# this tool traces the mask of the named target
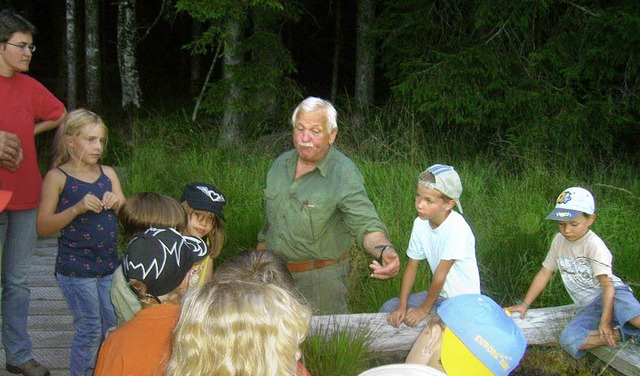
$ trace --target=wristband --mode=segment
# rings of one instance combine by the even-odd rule
[[[515,301],[516,305],[525,305],[528,309],[530,306],[530,304],[526,303],[524,300],[520,299],[520,300]]]
[[[382,264],[383,256],[384,251],[388,248],[392,248],[395,249],[393,245],[391,244],[382,244],[384,245],[379,245],[374,247],[374,248],[379,249],[381,249],[381,252],[379,257],[378,258],[379,263]]]

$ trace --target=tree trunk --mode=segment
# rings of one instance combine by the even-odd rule
[[[338,83],[340,60],[341,49],[342,39],[342,33],[341,0],[335,0],[335,34],[333,63],[332,74],[331,97],[331,102],[335,103],[336,99],[339,82]]]
[[[191,51],[190,58],[190,94],[195,97],[199,93],[202,83],[202,69],[203,55],[199,54],[195,54]],[[196,40],[201,37],[203,29],[202,23],[194,19],[193,18],[192,31],[192,40]]]
[[[121,104],[123,108],[133,105],[140,109],[141,93],[139,82],[139,76],[137,68],[136,52],[138,37],[136,29],[137,25],[136,18],[136,0],[118,0],[118,35],[117,39],[118,49],[118,62],[120,74],[122,90],[122,97]]]
[[[231,148],[241,140],[241,133],[240,128],[242,120],[242,114],[237,110],[242,97],[242,89],[240,85],[234,81],[234,76],[243,59],[241,54],[238,50],[242,40],[243,35],[241,22],[238,20],[229,19],[226,23],[228,34],[224,47],[224,78],[229,84],[229,92],[226,100],[222,128],[218,145],[223,148]]]
[[[67,93],[66,98],[67,102],[66,107],[70,111],[76,108],[77,93],[76,95],[77,78],[76,65],[77,67],[76,56],[76,39],[75,0],[66,0],[65,18],[66,20],[66,55],[67,77]]]
[[[275,78],[269,77],[264,77],[265,81],[269,80],[262,91],[261,89],[255,97],[260,107],[265,115],[265,120],[269,121],[278,118],[279,108],[278,104],[279,96],[277,86],[278,82],[273,82],[276,80],[281,80],[282,77]],[[269,12],[262,10],[258,12],[254,12],[252,18],[254,22],[254,35],[277,35],[281,20]],[[277,70],[277,60],[273,51],[274,47],[268,44],[258,44],[253,49],[253,63],[259,62],[260,65],[271,68],[269,70]]]
[[[359,105],[371,105],[374,101],[375,58],[376,49],[375,48],[375,40],[371,35],[371,31],[375,16],[375,0],[358,0],[357,7],[357,35],[356,58],[356,69],[355,98]]]
[[[98,111],[101,105],[101,67],[99,22],[100,24],[100,0],[85,0],[85,70],[86,92],[87,104],[89,108]]]

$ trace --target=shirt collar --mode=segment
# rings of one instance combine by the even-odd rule
[[[329,169],[329,161],[335,152],[333,146],[331,145],[327,153],[323,159],[317,164],[314,170],[318,170],[322,177],[326,177],[328,173]],[[286,160],[291,172],[292,170],[295,175],[295,170],[298,160],[299,156],[295,148],[292,152],[291,156]]]

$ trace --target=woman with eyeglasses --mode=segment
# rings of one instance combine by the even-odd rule
[[[30,339],[27,330],[27,321],[30,292],[28,286],[29,269],[36,241],[36,216],[39,203],[42,178],[37,162],[35,136],[58,126],[66,114],[65,106],[54,95],[35,79],[25,74],[28,70],[35,47],[32,40],[37,28],[13,10],[1,10],[0,16],[0,180],[3,190],[13,191],[13,196],[5,211],[0,214],[0,245],[2,249],[1,267],[2,271],[1,328],[5,354],[7,371],[27,375],[49,375],[49,369],[33,359]]]

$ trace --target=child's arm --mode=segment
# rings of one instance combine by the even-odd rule
[[[399,299],[398,307],[388,315],[387,320],[389,324],[397,328],[404,321],[407,308],[408,298],[413,288],[419,264],[419,261],[414,259],[409,258],[408,263],[403,274]]]
[[[50,236],[68,225],[77,216],[90,210],[99,213],[102,209],[102,202],[94,195],[88,194],[82,199],[74,205],[61,212],[56,213],[58,201],[66,180],[66,176],[61,172],[55,169],[49,171],[45,176],[42,187],[41,198],[36,221],[37,232],[39,236]]]
[[[112,184],[112,188],[111,192],[105,192],[102,199],[103,204],[105,209],[113,209],[117,213],[125,201],[125,197],[121,187],[121,184],[117,175],[115,171],[112,167],[107,166],[103,166],[103,170],[105,174],[110,179]]]
[[[508,311],[513,312],[518,312],[521,314],[521,318],[524,318],[529,307],[533,302],[540,294],[544,289],[553,275],[553,271],[550,270],[544,267],[542,267],[535,277],[530,286],[522,302],[513,306],[507,308]]]
[[[602,289],[602,311],[601,318],[598,330],[601,338],[607,342],[611,347],[616,347],[616,340],[611,325],[615,292],[611,279],[607,274],[602,274],[597,276],[599,282]]]
[[[407,313],[404,321],[407,326],[414,327],[421,321],[427,317],[440,293],[444,285],[447,276],[453,265],[456,260],[441,260],[438,264],[432,278],[430,286],[427,293],[427,297],[420,307],[409,309]]]

